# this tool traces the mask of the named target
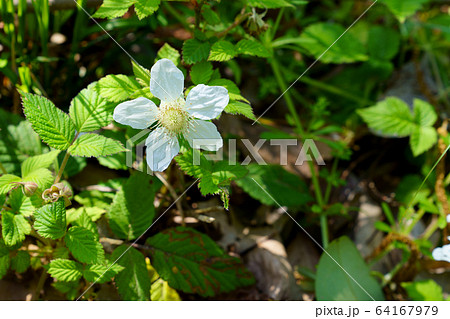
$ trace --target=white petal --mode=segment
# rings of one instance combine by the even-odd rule
[[[435,260],[441,261],[445,261],[450,262],[450,244],[446,245],[442,246],[444,247],[438,247],[433,250],[432,255]]]
[[[165,170],[170,164],[173,158],[178,154],[180,149],[178,141],[176,137],[171,137],[164,132],[166,131],[162,128],[157,128],[149,135],[145,143],[147,147],[146,156],[147,154],[147,161],[149,168],[153,171],[161,172]]]
[[[156,117],[158,112],[158,108],[151,100],[141,97],[137,98],[137,99],[121,103],[115,108],[113,116],[114,120],[119,123],[124,125],[128,125],[136,129],[144,129],[149,127],[152,123],[156,121]]]
[[[206,120],[213,119],[219,116],[220,114],[229,103],[229,96],[228,91],[226,88],[219,86],[208,86],[201,84],[195,87],[190,91],[186,100],[186,108],[190,115],[194,117],[199,119]]]
[[[154,96],[165,102],[169,102],[177,100],[181,96],[183,92],[184,86],[184,76],[181,70],[179,70],[171,60],[165,59],[161,59],[155,63],[151,70],[150,90]]]
[[[221,136],[216,127],[213,123],[201,120],[192,120],[192,125],[187,133],[184,134],[184,136],[189,143],[192,148],[199,149],[199,148],[210,151],[216,151],[220,149],[223,145],[223,141]]]

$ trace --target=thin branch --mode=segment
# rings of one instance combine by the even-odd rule
[[[178,211],[179,211],[182,218],[182,226],[185,226],[185,220],[184,222],[185,216],[181,203],[182,202],[177,200],[179,197],[174,189],[167,180],[161,173],[157,172],[155,172],[156,177],[162,182],[167,189],[171,195],[171,196],[175,201],[176,206]]]

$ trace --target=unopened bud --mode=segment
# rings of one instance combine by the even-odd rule
[[[25,183],[21,183],[23,187],[22,190],[24,195],[28,197],[31,197],[35,193],[38,188],[38,186],[36,183],[32,182],[23,182]]]

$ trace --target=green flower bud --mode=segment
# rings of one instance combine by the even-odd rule
[[[22,190],[24,195],[28,197],[30,197],[35,194],[36,190],[38,189],[38,185],[36,183],[32,182],[23,182],[25,183],[21,183],[23,187]]]

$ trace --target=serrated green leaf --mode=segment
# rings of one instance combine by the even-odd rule
[[[20,164],[30,156],[41,154],[47,148],[42,146],[41,140],[37,134],[33,129],[29,121],[21,121],[18,125],[14,125],[12,123],[3,123],[4,117],[0,121],[0,161],[8,173],[13,174],[20,174]],[[5,115],[4,114],[0,114],[0,118]]]
[[[285,0],[247,0],[248,5],[254,7],[265,9],[272,9],[284,7],[292,7],[292,4]]]
[[[41,190],[43,190],[51,186],[52,183],[54,178],[53,173],[49,170],[45,168],[39,168],[35,170],[34,170],[22,178],[23,183],[24,182],[33,182],[37,184]]]
[[[239,41],[236,45],[236,51],[238,54],[242,54],[264,58],[268,58],[271,54],[270,53],[259,41],[255,40],[244,39]]]
[[[51,261],[49,267],[48,271],[51,276],[59,281],[66,282],[77,281],[81,278],[82,274],[82,265],[74,261],[66,259],[56,259]]]
[[[147,244],[153,248],[150,251],[152,264],[160,276],[169,283],[171,287],[181,290],[187,293],[194,293],[204,296],[212,296],[222,292],[226,292],[231,291],[239,287],[252,284],[254,281],[252,274],[246,269],[240,259],[227,255],[212,239],[205,235],[190,228],[180,227],[171,229],[167,229],[148,239]]]
[[[435,127],[416,127],[412,133],[410,139],[410,145],[414,156],[418,156],[428,150],[434,145],[435,145],[438,139],[437,133]]]
[[[0,177],[0,195],[6,194],[7,193],[12,189],[17,186],[18,185],[13,183],[17,182],[21,182],[21,178],[17,176],[10,174],[5,174],[1,176]]]
[[[127,181],[120,191],[116,195],[108,213],[109,224],[115,235],[122,239],[132,240],[142,235],[151,224],[154,217],[154,191],[152,185],[152,178],[147,174],[136,172]]]
[[[10,259],[9,254],[8,254],[1,256],[0,254],[0,279],[2,279],[6,274],[10,266]]]
[[[65,205],[63,199],[56,202],[45,206],[44,206],[37,211],[34,215],[35,221],[33,226],[42,237],[47,238],[54,239],[58,239],[64,236],[66,231],[66,214]]]
[[[149,99],[153,99],[155,98],[153,94],[151,93],[150,88],[151,87],[144,87],[134,92],[130,97],[130,99],[136,99],[140,97],[143,97]]]
[[[247,166],[249,174],[245,177],[236,181],[237,184],[252,197],[267,205],[297,207],[305,204],[311,201],[312,198],[305,183],[297,176],[287,171],[283,167],[276,165],[263,165],[251,164]],[[267,193],[271,195],[272,197],[268,196]]]
[[[429,0],[407,0],[409,1],[401,0],[381,0],[381,2],[385,4],[390,10],[398,19],[400,22],[404,22],[406,18],[412,15],[417,11],[421,9],[423,4],[429,2]]]
[[[23,241],[25,238],[25,236],[31,233],[31,227],[29,223],[24,216],[14,214],[8,211],[2,211],[2,234],[5,244],[9,246],[12,246]]]
[[[389,97],[384,100],[379,102],[374,106],[367,108],[358,110],[357,112],[369,126],[372,129],[377,133],[388,136],[403,137],[410,135],[413,131],[415,127],[415,124],[413,116],[407,104],[397,98]]]
[[[141,88],[140,83],[133,78],[123,75],[109,75],[104,77],[98,81],[95,87],[98,93],[102,97],[107,100],[111,102],[122,102],[128,99],[133,93]]]
[[[21,167],[22,176],[26,176],[35,170],[39,169],[40,168],[48,168],[54,163],[60,152],[59,150],[55,150],[47,153],[27,158],[22,164]]]
[[[82,227],[90,231],[94,234],[94,237],[97,241],[99,238],[98,230],[96,225],[89,216],[86,212],[86,210],[83,206],[80,213],[77,217],[72,223],[73,225]]]
[[[16,256],[14,256],[11,260],[11,268],[19,273],[22,273],[26,271],[30,265],[30,256],[28,252],[20,250],[21,251],[18,251]]]
[[[98,207],[81,207],[77,209],[72,208],[72,209],[67,210],[67,224],[70,224],[75,222],[79,217],[84,210],[89,217],[94,223],[97,220],[106,212],[105,209]]]
[[[69,229],[65,237],[65,242],[74,257],[79,261],[85,263],[91,263],[93,264],[100,263],[105,259],[103,247],[96,239],[93,233],[85,228],[77,226],[74,226]]]
[[[399,50],[400,44],[400,36],[398,32],[391,28],[380,26],[374,26],[370,28],[368,38],[368,52],[371,57],[382,60],[390,60],[396,56]]]
[[[129,9],[137,0],[105,0],[100,7],[96,12],[93,17],[100,18],[108,18],[110,19],[120,17],[124,15]]]
[[[133,72],[135,76],[137,81],[143,86],[149,86],[150,84],[150,70],[147,69],[133,61],[132,62],[132,66]]]
[[[436,112],[433,106],[426,102],[422,100],[418,99],[414,99],[413,107],[414,113],[414,120],[417,125],[425,127],[426,126],[433,126],[435,123],[438,117]]]
[[[246,168],[240,165],[231,165],[224,161],[220,161],[216,163],[207,160],[205,156],[198,150],[189,149],[175,158],[181,169],[187,174],[196,178],[200,178],[199,187],[202,195],[217,194],[221,191],[221,187],[229,185],[231,181],[244,177],[248,172]],[[200,165],[197,165],[195,159],[200,159]]]
[[[334,42],[345,32],[345,28],[340,25],[333,23],[316,23],[305,28],[300,37],[301,42],[299,44],[312,54],[316,59],[321,56],[320,61],[324,63],[351,63],[361,61],[365,61],[368,59],[365,48],[359,40],[350,33],[346,33],[333,45]]]
[[[327,249],[328,254],[322,254],[317,269],[315,284],[315,289],[318,301],[365,301],[374,299],[377,300],[384,300],[384,296],[380,284],[370,274],[370,270],[354,245],[349,238],[344,236],[332,242]],[[347,275],[351,274],[352,278]]]
[[[156,11],[158,10],[161,0],[139,0],[134,3],[135,7],[135,10],[139,19],[142,19],[152,14]]]
[[[226,88],[230,97],[230,100],[245,101],[243,102],[250,103],[247,99],[242,96],[240,90],[236,84],[232,81],[228,79],[227,79],[219,78],[221,79],[216,79],[212,80],[207,84],[210,86],[222,86]]]
[[[196,64],[191,68],[190,75],[192,81],[195,85],[202,84],[207,84],[209,80],[210,80],[213,73],[213,67],[211,63],[206,61],[202,61],[202,62]]]
[[[230,42],[225,40],[221,40],[215,43],[214,43],[211,49],[208,61],[217,61],[221,62],[230,60],[236,56],[236,51],[234,45]]]
[[[200,62],[200,61],[208,59],[209,54],[211,47],[208,42],[201,42],[196,39],[189,39],[184,42],[183,49],[183,57],[184,61],[188,64],[192,64]]]
[[[39,135],[43,141],[52,147],[61,150],[66,150],[70,145],[73,140],[75,133],[75,126],[67,114],[56,107],[52,102],[41,96],[27,93],[22,93],[23,104],[24,112],[27,118],[31,123],[33,128]]]
[[[118,273],[125,268],[117,264],[106,263],[102,264],[91,265],[87,266],[83,271],[83,275],[86,280],[90,282],[95,282],[100,284],[108,282],[112,280]]]
[[[13,212],[17,212],[26,217],[32,216],[36,210],[42,206],[43,201],[40,195],[36,194],[30,197],[25,196],[21,188],[17,188],[10,193],[9,199],[9,203]]]
[[[418,156],[432,147],[437,141],[437,133],[433,126],[437,119],[437,115],[434,109],[430,104],[418,99],[414,99],[414,113],[411,112],[408,105],[401,100],[397,98],[390,97],[385,100],[378,103],[374,106],[364,109],[358,111],[358,113],[375,133],[386,136],[403,137],[410,136],[410,145],[414,156]]]
[[[405,289],[407,293],[409,298],[414,301],[444,301],[442,289],[437,283],[430,279],[426,280],[411,282],[404,282],[400,285]]]
[[[244,116],[250,119],[255,120],[256,118],[253,112],[253,110],[250,104],[245,103],[238,101],[232,101],[225,107],[224,111],[227,113],[236,115],[239,114]]]
[[[101,128],[112,122],[113,109],[117,105],[101,97],[96,90],[96,83],[94,82],[85,89],[82,90],[71,102],[69,110],[69,114],[75,124],[77,132],[90,132]]]
[[[156,57],[155,62],[161,59],[168,59],[172,61],[177,66],[179,65],[181,56],[178,50],[174,48],[169,44],[165,43],[159,50]]]
[[[202,9],[202,13],[201,11],[202,16],[208,24],[212,25],[216,25],[221,23],[221,20],[217,13],[215,11],[214,12],[210,6],[203,6]]]
[[[124,300],[135,301],[146,301],[150,299],[150,295],[151,283],[148,271],[147,269],[144,255],[134,248],[129,248],[129,246],[120,246],[114,250],[112,257],[114,261],[118,259],[117,263],[124,268],[122,271],[115,276],[115,282],[118,289],[119,293]]]
[[[105,156],[110,155],[126,151],[126,150],[120,142],[97,134],[88,133],[81,136],[72,144],[68,150],[69,153],[74,156],[94,157]]]

